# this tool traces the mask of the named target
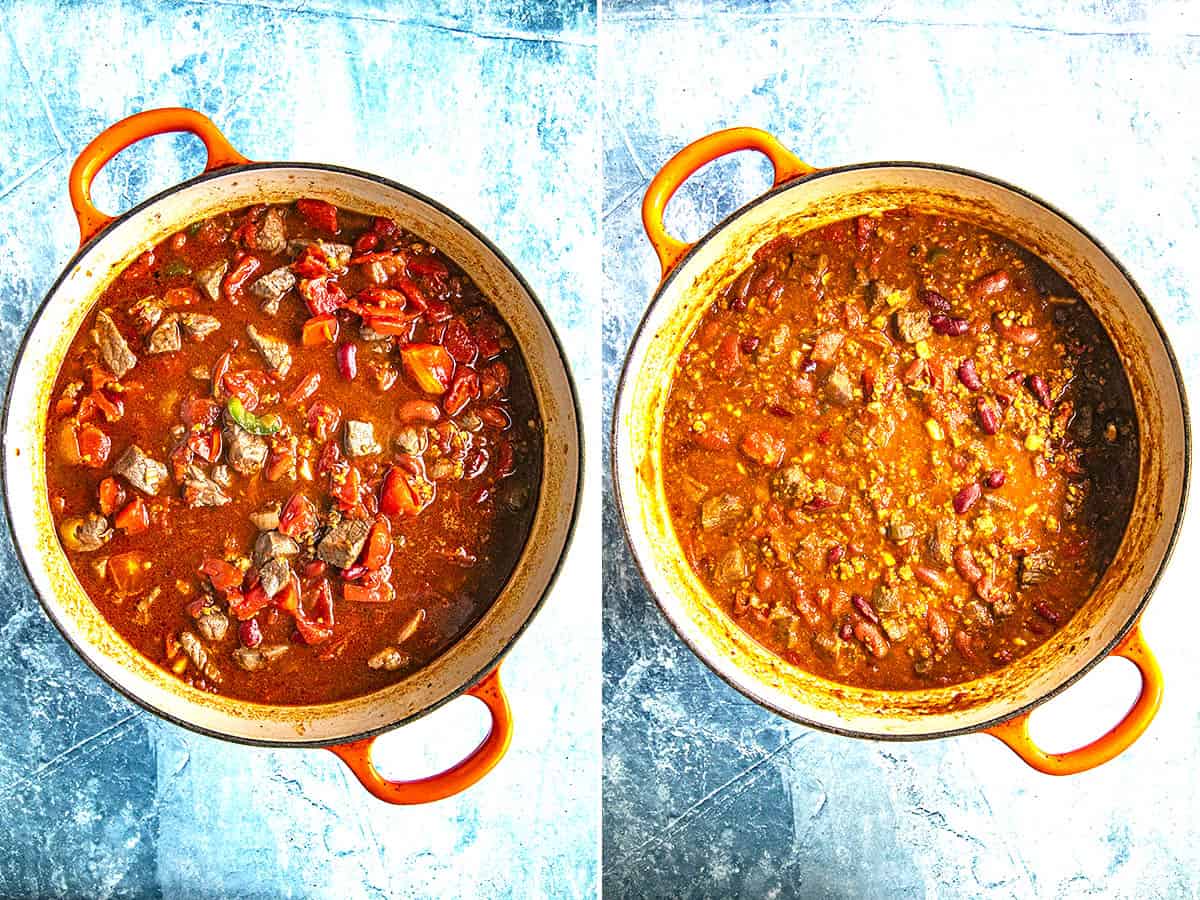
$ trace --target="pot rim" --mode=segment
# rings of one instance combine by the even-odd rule
[[[387,724],[338,738],[283,740],[237,736],[202,726],[157,708],[112,679],[96,666],[64,629],[49,604],[34,584],[28,560],[17,538],[8,491],[6,462],[0,465],[0,484],[8,533],[27,582],[46,615],[67,644],[99,678],[142,709],[173,724],[208,737],[239,744],[264,747],[309,748],[330,747],[375,737],[423,717],[462,695],[501,663],[544,605],[557,582],[576,533],[585,482],[585,435],[577,385],[561,340],[543,304],[519,270],[495,244],[464,217],[421,192],[387,177],[344,166],[322,163],[277,161],[240,164],[204,172],[162,190],[118,215],[72,254],[34,311],[18,345],[6,384],[0,423],[0,459],[7,461],[9,449],[9,421],[12,408],[12,392],[16,374],[23,363],[28,340],[37,322],[65,279],[113,229],[147,208],[176,193],[202,183],[235,174],[282,168],[293,168],[335,173],[372,181],[409,196],[441,213],[466,231],[498,259],[526,293],[547,330],[566,377],[578,444],[578,469],[570,517],[560,553],[544,589],[531,610],[490,661],[458,687],[426,707]]]
[[[981,732],[1028,713],[1066,690],[1112,653],[1139,620],[1158,585],[1176,547],[1189,496],[1191,477],[1191,421],[1181,369],[1162,323],[1137,282],[1107,246],[1066,213],[1035,194],[1002,179],[960,166],[918,161],[879,161],[847,164],[823,168],[772,187],[728,214],[688,248],[657,285],[631,337],[617,384],[609,426],[610,470],[613,494],[624,536],[644,585],[676,635],[706,667],[728,685],[766,710],[807,727],[845,737],[896,742],[911,742],[940,739]],[[1012,711],[974,725],[916,734],[894,734],[833,726],[783,710],[755,692],[751,686],[736,683],[688,638],[652,586],[638,548],[633,540],[619,476],[618,410],[633,374],[631,367],[633,352],[648,325],[650,315],[692,257],[740,217],[770,199],[797,186],[832,175],[865,170],[902,168],[931,170],[972,178],[1004,189],[1030,201],[1066,222],[1106,257],[1128,283],[1143,306],[1165,350],[1178,393],[1184,432],[1182,491],[1163,556],[1138,604],[1110,641],[1054,689]],[[883,695],[901,692],[878,691]]]

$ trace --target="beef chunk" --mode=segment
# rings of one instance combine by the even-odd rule
[[[198,465],[189,465],[185,471],[183,493],[185,501],[189,507],[195,508],[224,506],[230,502],[230,498],[225,494],[220,485],[208,477]]]
[[[260,300],[262,310],[270,315],[275,315],[284,296],[295,287],[296,278],[288,266],[284,266],[276,269],[263,276],[253,283],[250,289],[250,293]]]
[[[275,645],[263,645],[256,648],[238,647],[231,653],[235,662],[241,669],[251,672],[257,671],[285,654],[289,649],[287,644],[279,644]]]
[[[872,604],[879,613],[885,615],[895,612],[899,607],[899,593],[897,589],[882,582],[878,582],[874,587],[871,598]]]
[[[229,621],[227,616],[218,612],[202,614],[196,621],[197,629],[205,640],[216,643],[223,640],[228,630]]]
[[[137,364],[137,359],[107,311],[102,310],[97,313],[95,338],[100,350],[101,357],[109,370],[119,379],[123,377]]]
[[[215,683],[220,682],[221,678],[219,671],[211,659],[199,638],[193,632],[185,630],[179,634],[179,642],[182,650],[195,667],[199,671],[210,681]]]
[[[776,499],[790,501],[808,500],[812,493],[811,481],[802,466],[798,464],[792,464],[783,469],[775,475],[772,481],[772,492]]]
[[[906,541],[913,537],[915,533],[915,527],[911,524],[905,521],[899,513],[893,515],[888,524],[886,531],[887,537],[891,540],[898,543]]]
[[[255,347],[273,371],[281,377],[286,375],[291,365],[291,355],[287,341],[261,333],[252,325],[247,325],[246,331]]]
[[[405,654],[401,653],[397,648],[389,646],[372,655],[368,660],[367,665],[372,669],[388,671],[394,671],[400,669],[409,662],[409,657]]]
[[[367,521],[356,519],[343,519],[327,531],[317,547],[317,557],[338,568],[346,568],[354,564],[358,557],[364,544],[370,527]]]
[[[1051,577],[1056,571],[1053,555],[1048,552],[1032,552],[1024,555],[1020,558],[1018,566],[1018,584],[1021,589],[1042,583]]]
[[[933,333],[929,315],[926,311],[918,310],[898,310],[895,315],[895,324],[897,336],[906,343],[912,343],[929,338]]]
[[[256,540],[254,548],[254,559],[257,565],[262,565],[273,559],[286,559],[294,557],[299,553],[299,546],[294,539],[275,530],[261,532]]]
[[[828,365],[833,363],[839,350],[845,339],[845,335],[837,331],[824,331],[816,337],[811,355],[812,359],[819,364]]]
[[[839,406],[845,406],[852,402],[854,398],[853,382],[843,367],[839,366],[829,373],[824,385],[823,394],[826,401]]]
[[[220,328],[221,324],[219,319],[210,315],[188,312],[178,314],[180,326],[184,334],[189,340],[200,341]]]
[[[221,285],[229,265],[228,260],[221,260],[207,266],[196,273],[196,281],[205,294],[214,302],[220,299],[221,291]]]
[[[267,595],[272,597],[286,585],[291,575],[291,569],[289,563],[283,558],[272,558],[261,566],[259,570],[260,584]]]
[[[928,537],[928,557],[931,562],[938,565],[947,566],[951,565],[953,561],[953,549],[958,541],[959,528],[957,520],[952,518],[943,518],[937,522],[933,533]]]
[[[271,207],[259,223],[254,235],[253,248],[270,253],[280,253],[286,248],[287,240],[283,213],[278,207]]]
[[[408,426],[401,429],[393,439],[393,446],[398,452],[412,456],[421,456],[428,447],[428,432],[426,428],[419,426]]]
[[[224,429],[224,434],[228,463],[238,472],[243,475],[252,475],[260,470],[264,465],[269,449],[267,441],[261,437],[250,433],[233,422],[227,422]]]
[[[154,296],[148,296],[137,301],[129,308],[128,313],[130,320],[139,334],[144,335],[151,331],[161,318],[165,311],[163,306]]]
[[[866,286],[865,297],[868,311],[872,314],[876,314],[888,306],[898,306],[903,305],[913,298],[913,289],[899,289],[877,281],[871,281]]]
[[[740,546],[735,546],[724,554],[715,567],[713,575],[715,581],[719,584],[725,584],[734,583],[746,579],[749,573],[744,551]]]
[[[131,445],[114,464],[113,469],[137,489],[149,495],[157,495],[162,486],[168,478],[168,468],[150,457],[136,445]]]
[[[178,317],[172,313],[164,317],[149,335],[146,341],[146,353],[151,354],[157,354],[178,351],[181,347],[181,337]]]
[[[744,512],[744,503],[739,497],[727,493],[723,493],[706,499],[701,506],[701,526],[705,529],[720,527],[740,517]]]
[[[269,505],[263,509],[250,514],[249,517],[252,523],[261,531],[271,531],[278,528],[280,520],[280,504],[277,502]]]
[[[374,428],[371,423],[355,420],[348,420],[345,427],[344,442],[347,455],[351,457],[359,457],[378,453],[382,449],[375,439]]]
[[[69,518],[62,521],[59,526],[64,543],[81,552],[91,552],[99,549],[112,538],[113,532],[106,518],[96,513],[90,513],[82,518]]]

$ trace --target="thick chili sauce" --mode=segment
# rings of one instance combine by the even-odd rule
[[[113,627],[145,656],[202,690],[273,705],[324,702],[360,695],[396,681],[437,657],[479,619],[509,578],[530,528],[541,472],[541,425],[527,369],[511,334],[494,307],[451,259],[388,219],[367,217],[320,201],[301,200],[289,205],[257,206],[194,223],[141,256],[111,282],[71,345],[52,394],[47,440],[47,485],[62,544],[82,587]]]
[[[1013,242],[965,222],[898,208],[768,242],[711,305],[679,359],[668,400],[662,458],[670,515],[687,560],[722,608],[763,645],[795,665],[838,682],[880,689],[916,689],[965,682],[1010,663],[1061,629],[1088,597],[1121,541],[1137,484],[1138,431],[1129,385],[1113,345],[1091,310],[1051,267]]]

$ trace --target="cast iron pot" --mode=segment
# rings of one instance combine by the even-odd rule
[[[723,679],[756,702],[794,721],[843,735],[874,739],[917,740],[985,731],[1001,739],[1032,767],[1050,774],[1076,773],[1110,760],[1130,746],[1146,729],[1161,703],[1162,675],[1138,628],[1138,620],[1169,557],[1183,514],[1189,478],[1189,426],[1182,378],[1163,329],[1136,284],[1108,251],[1069,218],[1027,192],[976,172],[928,163],[868,163],[817,170],[798,159],[765,131],[737,127],[710,135],[681,150],[652,180],[643,203],[643,224],[662,265],[662,279],[629,348],[615,402],[612,440],[615,493],[626,534],[645,581],[665,616],[692,650]],[[968,683],[918,691],[878,691],[836,684],[783,662],[739,628],[718,608],[686,561],[667,512],[660,458],[665,403],[677,357],[712,300],[751,260],[754,250],[776,235],[801,233],[839,219],[904,205],[977,223],[1020,243],[1050,263],[1078,289],[1111,336],[1130,377],[1141,438],[1139,481],[1129,526],[1114,559],[1084,607],[1041,647],[1005,668]],[[1028,738],[1028,715],[1111,653],[1127,658],[1141,670],[1140,697],[1116,726],[1087,746],[1065,753],[1045,753]],[[737,211],[692,245],[669,236],[663,225],[663,211],[674,192],[695,170],[725,154],[749,148],[767,155],[774,168],[774,187]]]
[[[22,342],[9,383],[3,429],[3,471],[8,521],[20,559],[44,609],[69,643],[100,676],[139,705],[170,721],[211,736],[253,745],[325,747],[339,755],[371,793],[391,803],[421,803],[448,797],[475,783],[498,763],[512,739],[512,717],[497,674],[500,661],[540,607],[555,578],[573,531],[581,486],[582,443],[577,398],[564,354],[547,316],[526,282],[499,250],[462,218],[421,194],[379,176],[328,165],[304,163],[253,163],[237,153],[209,119],[193,110],[174,108],[142,112],[113,125],[87,146],[71,169],[69,189],[81,232],[81,247],[42,302]],[[143,657],[108,624],[79,585],[58,542],[47,499],[44,437],[51,389],[70,342],[103,289],[129,262],[164,238],[192,222],[257,203],[285,202],[310,196],[367,214],[389,216],[454,259],[497,307],[514,334],[527,363],[544,428],[543,475],[530,535],[507,586],[477,624],[439,658],[395,685],[356,699],[310,706],[267,706],[213,695],[191,688]],[[413,781],[386,780],[372,764],[370,750],[376,735],[422,716],[464,692],[484,701],[492,716],[489,734],[467,758],[441,774]],[[145,137],[168,132],[191,132],[203,141],[209,155],[204,173],[143,202],[117,218],[95,209],[89,194],[94,175],[118,152]]]

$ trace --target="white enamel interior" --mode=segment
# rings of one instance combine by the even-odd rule
[[[29,332],[12,377],[4,438],[4,478],[15,541],[34,587],[49,615],[80,654],[106,679],[145,706],[184,725],[232,739],[252,742],[329,743],[385,728],[427,712],[475,682],[496,663],[535,612],[550,585],[569,540],[577,505],[581,454],[575,398],[568,370],[550,326],[528,289],[499,255],[457,220],[407,190],[364,175],[321,167],[275,164],[234,169],[190,182],[138,208],[94,241],[74,261],[44,303]],[[114,275],[138,254],[189,223],[223,211],[261,202],[285,202],[302,196],[319,198],[364,213],[390,216],[449,255],[467,272],[508,322],[528,363],[544,427],[544,472],[531,535],[505,590],[467,635],[434,662],[389,688],[352,700],[320,706],[268,707],[214,696],[189,688],[145,659],[109,627],[77,582],[55,536],[47,501],[43,438],[50,391],[64,354],[90,306]]]
[[[787,717],[823,728],[861,736],[912,739],[973,730],[1009,716],[1051,696],[1100,659],[1134,623],[1169,552],[1187,486],[1187,420],[1182,389],[1168,344],[1132,282],[1097,244],[1065,218],[1019,191],[970,174],[916,164],[887,164],[831,170],[781,188],[741,210],[703,239],[657,292],[629,354],[614,409],[614,481],[627,533],[645,580],[668,619],[697,654],[733,687]],[[676,358],[713,297],[748,263],[755,249],[779,233],[800,233],[839,219],[903,205],[973,221],[1021,243],[1053,265],[1074,284],[1110,333],[1131,377],[1141,436],[1140,479],[1131,524],[1112,565],[1083,609],[1042,647],[1001,671],[969,683],[941,689],[906,692],[871,691],[832,683],[786,664],[749,637],[717,607],[683,557],[665,506],[659,453],[664,406]]]

